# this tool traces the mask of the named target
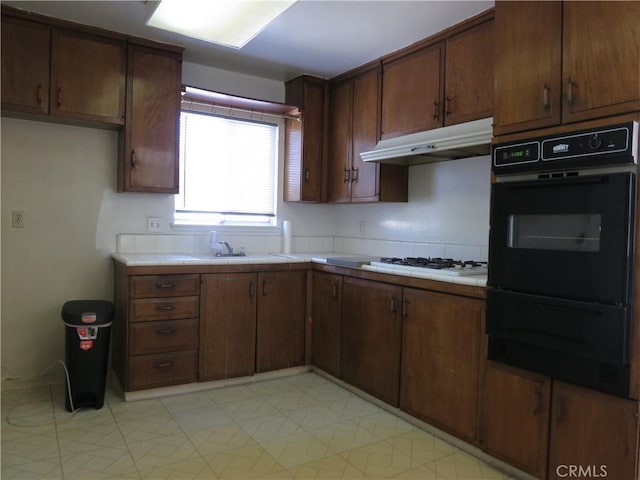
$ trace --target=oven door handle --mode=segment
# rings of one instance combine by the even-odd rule
[[[514,189],[519,189],[530,188],[534,186],[538,188],[555,187],[559,185],[593,185],[607,183],[607,175],[589,175],[591,176],[575,177],[551,178],[544,178],[536,180],[516,181],[507,184]]]

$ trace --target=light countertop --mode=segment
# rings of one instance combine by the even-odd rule
[[[113,259],[128,266],[208,265],[235,265],[275,263],[302,263],[306,262],[327,263],[327,258],[337,257],[358,259],[361,255],[327,252],[320,253],[265,254],[230,257],[217,257],[205,254],[147,253],[115,253],[111,255]],[[392,267],[374,267],[364,264],[363,269],[380,273],[385,273],[472,286],[485,287],[487,280],[486,275],[453,276],[416,271],[407,272],[406,270],[396,269]]]

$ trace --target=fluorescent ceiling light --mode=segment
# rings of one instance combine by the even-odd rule
[[[194,38],[235,48],[241,48],[259,33],[273,20],[293,4],[297,0],[162,0],[148,21],[147,25],[185,35]]]

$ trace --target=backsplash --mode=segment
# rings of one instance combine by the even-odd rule
[[[322,236],[294,235],[292,239],[292,253],[314,253],[333,252],[349,254],[360,254],[370,256],[386,256],[409,257],[413,256],[450,258],[468,260],[487,261],[488,249],[486,245],[469,245],[400,241],[340,236]],[[182,253],[191,254],[210,254],[208,233],[186,234],[123,234],[117,234],[117,253],[138,254]],[[234,249],[245,248],[248,254],[282,253],[283,249],[281,233],[275,232],[271,234],[230,234],[220,235],[219,238],[228,242]]]

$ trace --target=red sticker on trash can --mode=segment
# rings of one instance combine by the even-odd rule
[[[80,348],[85,351],[90,350],[92,347],[93,349],[93,340],[82,340],[80,343]]]
[[[97,314],[94,312],[83,312],[81,316],[81,321],[84,323],[92,323],[96,322],[97,318]]]

